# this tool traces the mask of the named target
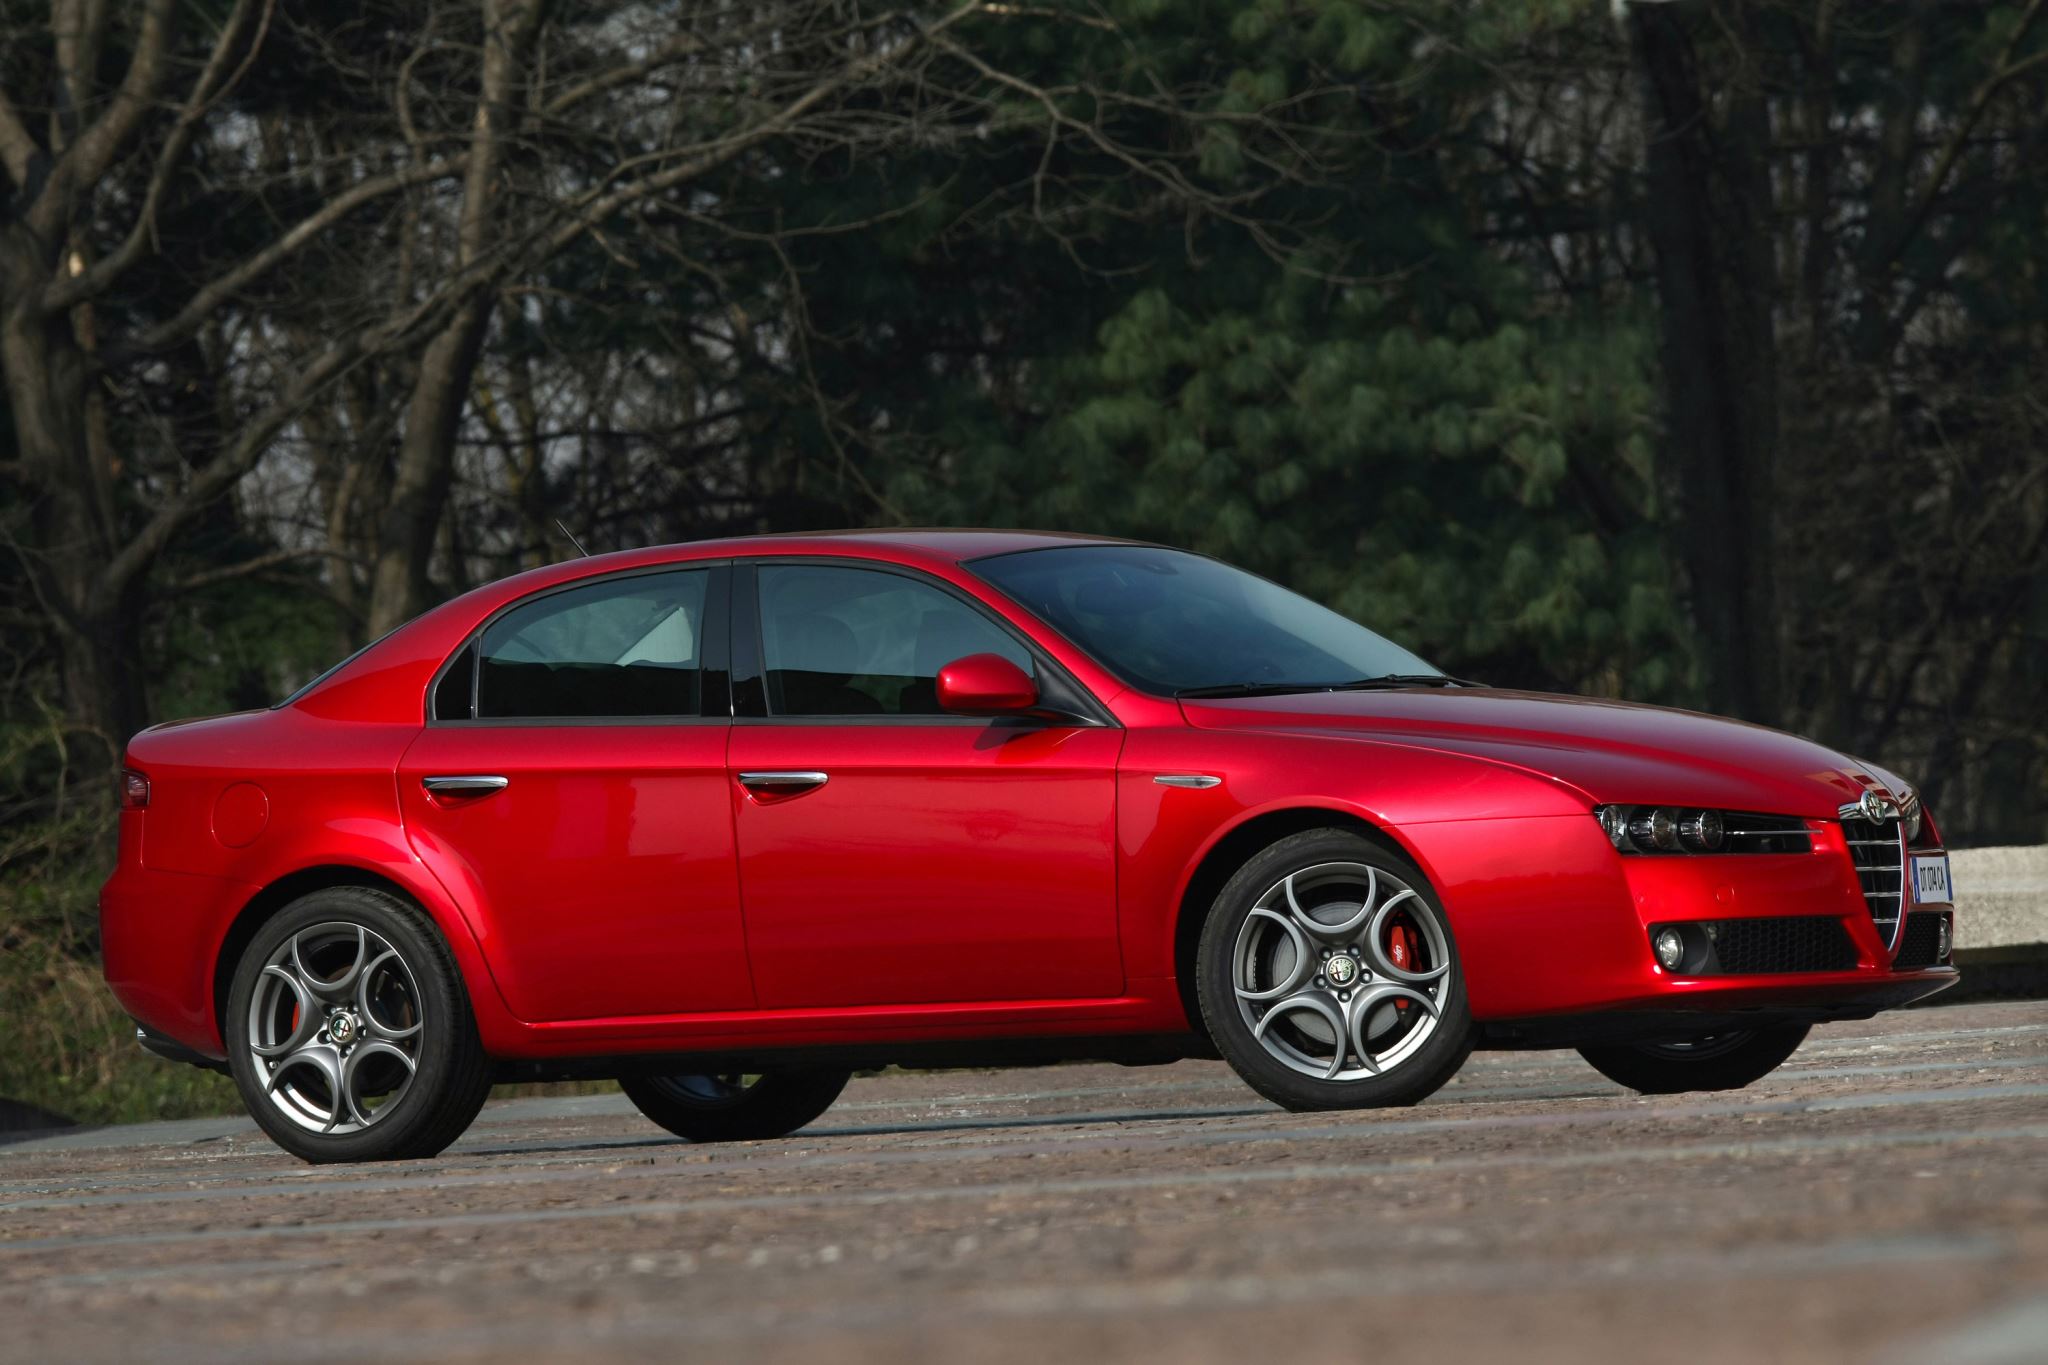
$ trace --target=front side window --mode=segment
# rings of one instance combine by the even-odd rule
[[[936,679],[941,667],[967,655],[995,652],[1031,674],[1032,657],[1016,639],[976,609],[932,585],[896,573],[836,566],[766,565],[758,571],[762,659],[770,714],[789,716],[937,715]]]
[[[470,715],[456,681],[474,657],[474,717],[480,719],[695,717],[700,713],[702,652],[709,570],[699,569],[625,576],[548,594],[515,608],[493,622],[454,665],[435,692],[437,719],[461,719]]]
[[[1389,677],[1442,676],[1417,656],[1358,624],[1263,578],[1196,554],[1148,546],[1089,545],[1017,552],[974,561],[969,568],[1133,685],[1158,696],[1243,685],[1263,690],[1314,689]]]

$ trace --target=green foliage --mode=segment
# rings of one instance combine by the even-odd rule
[[[1139,291],[1102,326],[1095,348],[1047,367],[1037,404],[1054,415],[1010,441],[967,427],[941,482],[924,475],[893,490],[919,514],[966,523],[1043,525],[1163,540],[1248,565],[1370,624],[1452,670],[1572,688],[1668,696],[1683,689],[1687,667],[1651,514],[1646,421],[1652,398],[1641,332],[1542,319],[1434,336],[1389,313],[1373,289],[1320,290],[1274,266],[1268,294],[1255,309],[1195,311],[1155,290]],[[1605,524],[1573,485],[1590,477],[1633,491],[1618,524]]]
[[[226,1077],[157,1059],[136,1046],[132,1021],[119,1009],[100,977],[97,962],[96,892],[107,871],[113,836],[106,803],[77,800],[65,816],[11,831],[0,854],[7,875],[0,876],[0,1097],[86,1123],[126,1122],[227,1112],[239,1102]]]
[[[1650,460],[1656,401],[1650,319],[1629,309],[1584,315],[1541,299],[1516,267],[1484,243],[1464,202],[1485,174],[1465,158],[1483,128],[1493,76],[1482,63],[1446,56],[1466,41],[1495,48],[1584,12],[1586,5],[1484,6],[1485,14],[1411,17],[1350,3],[1256,3],[1181,6],[1140,27],[1118,66],[1166,88],[1213,87],[1221,114],[1286,110],[1315,166],[1259,200],[1258,213],[1293,228],[1288,249],[1272,234],[1134,216],[1096,239],[1074,227],[1067,254],[1096,275],[1090,286],[1041,240],[971,241],[905,232],[890,243],[900,261],[818,261],[813,309],[825,331],[854,340],[833,357],[835,386],[861,393],[890,428],[929,436],[894,445],[884,516],[919,521],[1032,525],[1129,535],[1204,550],[1263,572],[1379,628],[1452,671],[1527,685],[1694,701],[1693,670],[1663,555]],[[1028,358],[990,355],[989,366],[937,371],[892,354],[840,282],[850,277],[911,283],[922,335],[1029,337]],[[1249,177],[1246,124],[1202,124],[1196,169],[1218,194]],[[963,204],[987,192],[978,181],[954,186]],[[1087,67],[1090,54],[1071,50],[1050,59]],[[1228,32],[1230,44],[1197,43],[1202,33]]]

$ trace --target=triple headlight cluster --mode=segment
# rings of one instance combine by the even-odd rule
[[[1624,853],[1712,853],[1726,850],[1729,842],[1729,814],[1715,809],[1657,806],[1602,805],[1594,812],[1614,846]]]

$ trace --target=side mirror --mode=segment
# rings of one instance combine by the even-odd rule
[[[940,669],[936,682],[937,701],[941,712],[966,715],[994,715],[1027,713],[1037,707],[1040,694],[1033,680],[1012,662],[994,653],[981,653],[955,660]]]

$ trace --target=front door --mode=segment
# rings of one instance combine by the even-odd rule
[[[447,668],[434,690],[434,717],[400,763],[400,799],[413,847],[475,917],[489,970],[515,1016],[532,1022],[746,1009],[753,1004],[739,904],[725,763],[730,708],[724,673],[728,570],[713,565],[591,579],[524,600],[493,618]]]
[[[1120,994],[1124,983],[1115,923],[1114,774],[1123,731],[1099,722],[964,718],[939,713],[934,688],[940,666],[971,653],[996,652],[1041,675],[1050,665],[982,607],[922,574],[839,563],[764,563],[755,570],[757,592],[735,591],[735,612],[744,615],[758,596],[759,617],[741,620],[740,653],[758,651],[760,687],[742,694],[728,755],[749,947],[760,1004],[768,1008],[1101,998]]]

